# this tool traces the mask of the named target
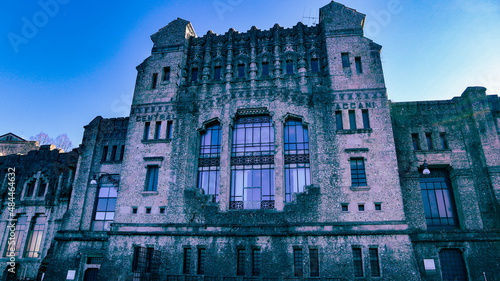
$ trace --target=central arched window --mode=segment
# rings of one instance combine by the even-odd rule
[[[201,133],[201,139],[198,164],[198,187],[203,189],[204,193],[208,195],[212,195],[215,202],[218,202],[219,190],[220,159],[221,145],[221,127],[219,123],[214,123],[206,127],[206,130]]]
[[[284,131],[285,171],[285,180],[286,186],[285,190],[286,202],[289,202],[293,200],[293,193],[299,193],[304,191],[304,187],[311,184],[310,175],[309,150],[309,142],[308,129],[304,126],[300,120],[292,119],[288,119],[285,123]]]
[[[231,161],[231,186],[230,209],[274,209],[274,130],[270,116],[265,115],[263,116],[241,116],[236,119],[233,134]]]

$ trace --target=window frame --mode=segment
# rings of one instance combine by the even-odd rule
[[[144,191],[149,192],[156,192],[158,188],[159,168],[160,166],[156,164],[150,164],[152,165],[147,165],[147,167],[145,185]],[[153,177],[152,179],[150,178]]]

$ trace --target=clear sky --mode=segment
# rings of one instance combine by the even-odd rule
[[[330,2],[326,0],[230,0],[188,1],[150,0],[146,1],[118,0],[100,1],[52,0],[28,1],[1,1],[0,7],[2,22],[0,26],[0,135],[9,132],[28,138],[44,131],[54,138],[66,132],[76,147],[82,141],[83,127],[99,114],[106,118],[128,116],[136,77],[135,67],[150,55],[152,44],[149,36],[178,17],[191,21],[198,36],[204,36],[209,29],[219,34],[226,33],[230,27],[244,33],[254,25],[263,30],[271,28],[276,22],[285,27],[292,27],[299,21],[311,25],[318,16],[318,9]],[[382,59],[389,98],[393,101],[405,101],[447,99],[460,95],[467,86],[478,85],[486,86],[489,94],[500,94],[500,2],[496,0],[337,0],[343,4],[367,15],[364,35],[382,45]]]

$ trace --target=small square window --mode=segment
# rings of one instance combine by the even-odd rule
[[[342,203],[341,206],[343,212],[348,212],[348,203]]]
[[[374,206],[375,206],[375,210],[377,211],[381,211],[383,209],[381,207],[382,203],[375,203]]]
[[[151,207],[146,207],[145,210],[146,215],[147,214],[151,214]]]
[[[165,207],[160,207],[159,209],[159,213],[162,214],[164,214],[166,209]]]
[[[361,211],[365,211],[365,205],[363,204],[358,204],[358,210]]]
[[[132,207],[132,214],[137,214],[138,208],[136,207]]]

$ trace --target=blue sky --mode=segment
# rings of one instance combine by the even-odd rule
[[[129,112],[136,76],[135,67],[150,55],[152,44],[149,36],[178,17],[191,21],[198,36],[204,36],[209,29],[221,35],[231,27],[244,33],[254,25],[261,29],[269,29],[276,23],[290,28],[300,21],[310,25],[314,21],[305,17],[318,17],[318,9],[330,2],[326,0],[276,0],[272,1],[252,0],[143,1],[113,0],[108,1],[42,0],[38,1],[2,1],[0,7],[2,22],[0,26],[0,96],[2,103],[0,114],[0,134],[11,132],[27,138],[43,130],[53,138],[66,132],[76,147],[81,142],[83,127],[98,115],[108,118],[126,116]],[[500,3],[496,0],[450,0],[446,1],[416,0],[345,0],[339,2],[367,15],[364,34],[383,46],[382,59],[389,98],[394,101],[405,101],[447,99],[460,95],[467,86],[478,85],[486,86],[489,94],[500,94]]]

